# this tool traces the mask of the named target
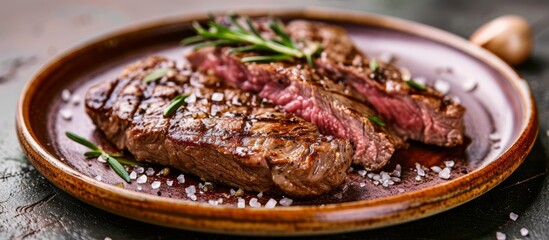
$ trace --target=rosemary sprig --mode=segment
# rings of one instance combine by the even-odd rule
[[[385,127],[386,124],[380,119],[375,116],[371,115],[367,116],[368,119],[374,123],[380,126]]]
[[[423,85],[412,80],[408,80],[404,82],[411,87],[415,88],[417,90],[422,91],[426,90],[426,86]]]
[[[130,184],[130,178],[128,173],[120,163],[120,162],[112,156],[120,156],[117,153],[113,154],[109,154],[102,150],[96,145],[92,143],[84,138],[70,131],[66,131],[65,134],[68,138],[78,143],[91,149],[92,151],[85,152],[84,155],[87,157],[101,157],[106,160],[112,169],[123,179]]]
[[[143,81],[146,83],[154,81],[164,76],[170,72],[172,70],[168,68],[161,68],[163,69],[158,69],[150,73],[144,77]]]
[[[172,99],[172,100],[168,106],[164,109],[164,116],[167,117],[171,115],[183,105],[185,104],[185,102],[184,100],[190,95],[188,94],[182,94],[184,95],[179,95]]]
[[[217,22],[214,17],[210,17],[210,21],[207,23],[208,29],[205,28],[197,22],[193,22],[193,27],[198,35],[187,38],[181,41],[181,44],[186,45],[197,43],[195,49],[207,46],[234,45],[238,46],[229,51],[229,54],[240,52],[254,51],[258,51],[271,54],[251,57],[246,57],[241,60],[244,62],[254,62],[277,61],[293,59],[306,59],[310,66],[314,65],[313,56],[317,55],[321,50],[320,44],[311,42],[302,41],[300,45],[296,44],[285,31],[283,24],[279,19],[270,19],[268,25],[276,36],[270,39],[267,39],[261,35],[249,18],[248,16],[242,17],[246,27],[243,26],[236,15],[232,14],[228,16],[232,26],[229,27]]]

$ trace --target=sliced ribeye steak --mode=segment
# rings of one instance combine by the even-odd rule
[[[324,47],[324,51],[315,62],[319,70],[330,78],[344,81],[363,97],[396,131],[401,137],[436,145],[449,147],[458,145],[463,143],[463,118],[465,110],[461,105],[456,103],[431,87],[415,88],[404,81],[400,70],[391,64],[375,61],[376,67],[369,66],[373,62],[358,50],[344,29],[337,26],[322,23],[296,20],[289,23],[286,27],[291,37],[297,40],[306,40],[318,42]]]
[[[185,65],[157,57],[152,57],[130,66],[116,79],[100,83],[88,90],[86,97],[86,111],[96,125],[112,143],[121,149],[127,149],[139,161],[146,161],[170,166],[211,181],[252,191],[276,193],[294,197],[310,197],[326,193],[343,182],[353,154],[352,144],[348,141],[321,134],[315,125],[295,116],[251,93],[226,86],[215,77],[190,71]],[[191,94],[185,99],[187,105],[179,109],[172,116],[164,117],[163,111],[173,97],[179,94]],[[148,83],[143,82],[144,77],[156,69],[171,68],[167,75]]]

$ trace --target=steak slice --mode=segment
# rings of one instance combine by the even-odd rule
[[[358,50],[344,29],[336,26],[315,22],[297,20],[290,22],[287,26],[287,30],[293,39],[314,41],[320,43],[324,50],[320,57],[315,62],[321,72],[333,79],[343,80],[354,89],[389,122],[399,135],[405,139],[410,139],[436,145],[449,147],[458,145],[463,143],[463,118],[465,110],[462,106],[452,101],[447,97],[430,87],[423,90],[419,90],[408,85],[402,78],[401,71],[390,64],[378,62],[379,67],[374,70],[370,69],[370,60]]]
[[[85,101],[86,111],[96,125],[112,143],[121,149],[127,149],[139,161],[145,161],[170,166],[211,181],[252,191],[273,193],[296,197],[310,197],[326,193],[343,182],[353,154],[352,144],[348,141],[321,134],[316,126],[279,108],[250,93],[225,86],[214,77],[194,73],[180,64],[157,57],[152,57],[129,66],[117,79],[100,83],[88,90]],[[162,112],[176,94],[191,94],[186,100],[188,106],[180,108],[172,117],[164,117]],[[143,77],[155,69],[172,68],[173,70],[161,79],[148,83],[143,82]]]
[[[241,58],[248,55],[243,53],[231,54],[226,53],[232,48],[221,48],[207,47],[192,52],[186,56],[193,66],[202,71],[212,72],[240,89],[253,92],[277,105],[282,106],[286,111],[294,114],[318,126],[322,132],[344,139],[350,139],[353,143],[355,148],[353,163],[362,165],[368,170],[379,170],[387,163],[395,150],[403,145],[402,139],[370,120],[369,118],[378,114],[362,103],[349,97],[352,91],[345,83],[333,81],[320,74],[316,70],[305,64],[281,62],[261,63],[242,63]]]

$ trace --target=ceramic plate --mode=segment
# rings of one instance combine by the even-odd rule
[[[183,189],[192,185],[199,186],[203,181],[187,174],[184,183],[176,179],[181,173],[172,169],[168,175],[158,174],[164,167],[149,165],[141,169],[131,167],[127,169],[142,175],[141,170],[155,171],[145,183],[125,183],[103,163],[83,157],[84,148],[66,138],[63,132],[70,130],[86,137],[106,148],[110,147],[85,113],[81,100],[90,85],[113,78],[128,64],[151,55],[158,55],[180,60],[188,49],[178,45],[178,41],[193,34],[189,24],[195,20],[206,20],[206,14],[189,15],[137,26],[120,31],[80,46],[53,60],[29,81],[22,93],[18,106],[17,129],[21,145],[32,163],[43,175],[60,188],[85,202],[122,216],[156,224],[200,231],[256,235],[302,235],[352,231],[382,227],[418,219],[450,209],[481,195],[501,182],[521,164],[533,145],[538,129],[535,105],[526,83],[508,66],[492,54],[452,34],[416,23],[384,16],[326,9],[304,9],[278,12],[260,11],[246,11],[250,16],[275,15],[285,20],[306,19],[328,22],[345,27],[358,46],[369,56],[393,60],[397,66],[411,70],[415,79],[423,78],[428,83],[450,88],[448,95],[460,102],[467,108],[465,119],[467,142],[462,146],[450,149],[433,147],[412,143],[410,148],[398,151],[384,171],[391,172],[399,165],[402,169],[401,181],[388,186],[376,182],[373,176],[378,173],[367,174],[355,165],[345,183],[330,193],[312,200],[294,199],[290,207],[279,206],[271,209],[250,207],[249,200],[256,197],[263,206],[271,198],[280,201],[282,197],[253,193],[244,193],[242,198],[246,200],[246,208],[239,208],[230,188],[218,186],[212,191],[196,194],[196,201],[189,199]],[[442,178],[431,167],[436,166],[443,167],[453,164],[449,180]],[[64,89],[73,93],[67,102],[61,97]],[[419,178],[417,166],[423,167],[427,174]],[[159,188],[150,187],[153,181],[161,182]]]

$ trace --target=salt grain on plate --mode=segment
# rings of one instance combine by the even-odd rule
[[[137,173],[134,171],[132,171],[129,175],[130,179],[135,180],[137,177]]]
[[[166,182],[167,186],[172,186],[173,185],[173,181],[171,180],[167,180]]]
[[[237,203],[237,207],[240,208],[245,208],[245,204],[246,204],[244,199],[239,197],[237,201],[238,201]]]
[[[450,91],[450,84],[447,82],[440,79],[437,79],[434,84],[434,88],[440,92],[441,93],[445,95]]]
[[[149,167],[146,171],[147,172],[145,172],[147,176],[152,176],[155,172],[153,168]]]
[[[261,203],[257,201],[259,200],[256,198],[251,198],[249,201],[249,205],[254,208],[257,208],[261,207]]]
[[[77,105],[79,105],[81,101],[81,100],[80,96],[75,94],[75,95],[72,96],[70,102],[71,100],[72,104]]]
[[[138,191],[141,191],[142,190],[142,186],[140,185],[138,185],[137,188]]]
[[[431,169],[433,171],[436,173],[439,173],[441,171],[443,171],[441,170],[443,169],[438,166],[432,166]]]
[[[465,80],[462,84],[463,89],[466,91],[470,92],[476,89],[477,85],[478,85],[478,81],[476,79],[472,78],[467,78],[469,79],[465,79]]]
[[[274,199],[272,198],[271,197],[265,205],[265,208],[273,208],[277,205],[277,201]]]
[[[97,181],[102,181],[102,176],[100,175],[96,175],[95,178]]]
[[[104,163],[108,162],[101,156],[99,156],[99,158],[98,156],[96,160],[99,162]]]
[[[71,98],[71,93],[68,89],[64,89],[61,94],[61,98],[64,102],[68,102]]]
[[[71,110],[69,109],[61,109],[59,112],[60,116],[65,120],[71,120],[73,116],[73,114]]]
[[[413,79],[414,82],[419,84],[421,85],[425,85],[427,81],[428,80],[424,77],[417,77]],[[404,81],[404,78],[403,79]]]
[[[358,173],[360,176],[365,177],[367,173],[367,171],[365,170],[359,170]]]
[[[186,97],[184,101],[187,103],[192,103],[196,102],[197,98],[195,94],[193,94],[189,95],[187,98]]]
[[[489,139],[494,142],[500,141],[501,139],[501,135],[499,133],[495,132],[493,134],[492,132],[489,136]]]
[[[449,179],[451,175],[450,176],[451,169],[447,167],[443,169],[443,170],[438,173],[440,178],[445,179]]]
[[[213,93],[211,97],[211,100],[214,101],[222,101],[224,97],[224,94],[223,93],[219,93],[215,92],[217,93]]]
[[[505,234],[501,232],[496,232],[496,239],[499,240],[506,240],[506,234]]]
[[[147,176],[145,175],[141,175],[141,176],[136,179],[138,180],[136,180],[138,184],[142,184],[146,182],[147,182]]]
[[[154,181],[151,185],[152,189],[156,189],[160,187],[161,183],[160,181]]]
[[[518,219],[518,215],[516,213],[512,212],[509,214],[510,219],[514,221],[516,221]]]
[[[521,228],[520,231],[521,236],[527,236],[529,234],[529,230],[525,228]]]
[[[143,167],[139,167],[135,168],[135,171],[140,174],[144,173],[144,171],[145,171]]]
[[[177,178],[178,182],[181,183],[185,183],[185,176],[182,174],[180,174]]]
[[[283,198],[279,201],[280,205],[284,206],[288,207],[286,206],[291,206],[293,202],[293,200],[289,198],[283,197],[285,198]]]

